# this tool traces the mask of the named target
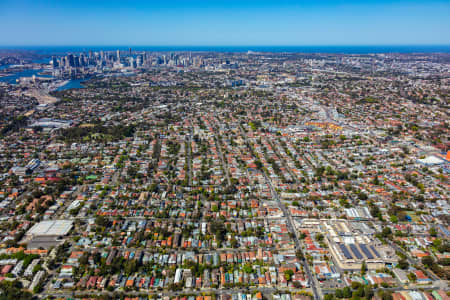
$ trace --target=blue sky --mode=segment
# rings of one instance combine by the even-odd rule
[[[152,1],[114,0],[105,1],[87,0],[70,1],[64,0],[47,1],[43,0],[0,0],[0,45],[131,45],[318,45],[393,45],[450,44],[450,1],[382,1],[328,1],[324,0],[296,1],[280,0],[276,1],[252,0],[211,0],[207,1],[193,0]]]

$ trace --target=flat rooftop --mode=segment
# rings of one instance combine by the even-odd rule
[[[69,232],[72,227],[73,221],[69,220],[49,220],[45,221],[42,221],[34,225],[27,233],[27,235],[32,236],[61,236],[65,235]]]

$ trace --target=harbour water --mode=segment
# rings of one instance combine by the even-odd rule
[[[40,74],[45,70],[41,69],[28,69],[24,70],[21,70],[14,73],[10,73],[10,74],[6,76],[0,77],[0,82],[6,82],[10,84],[16,84],[18,79],[22,77],[30,77],[34,75],[38,77],[51,78],[53,76],[45,74]],[[82,79],[75,79],[69,80],[64,84],[55,90],[59,91],[71,89],[83,88],[82,83],[88,80],[90,78],[86,78]],[[0,66],[0,70],[7,69],[10,65]]]
[[[56,89],[57,91],[61,91],[71,89],[75,89],[84,88],[82,84],[84,82],[88,80],[89,79],[74,79],[70,80],[65,84],[61,86]]]
[[[34,75],[38,77],[51,78],[53,77],[51,75],[39,74],[45,70],[41,69],[24,69],[26,70],[21,70],[17,72],[13,73],[10,74],[6,76],[0,77],[0,82],[6,82],[12,84],[16,84],[17,82],[16,80],[20,78],[21,77],[30,77]]]

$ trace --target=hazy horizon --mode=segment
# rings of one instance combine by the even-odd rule
[[[445,47],[450,46],[450,43],[442,44],[435,43],[437,44],[291,44],[293,45],[285,44],[53,44],[31,45],[10,44],[0,45],[0,48],[8,48],[17,47],[28,48],[65,47],[63,48],[70,47],[127,47],[125,48],[134,47],[288,47],[286,48],[293,47],[414,47],[418,46],[423,47],[432,47],[441,46]]]
[[[0,51],[30,51],[35,52],[41,55],[47,55],[93,51],[108,51],[112,52],[118,50],[127,52],[131,49],[136,52],[144,51],[151,52],[194,52],[241,53],[250,51],[257,53],[302,53],[306,54],[317,53],[344,54],[366,54],[389,53],[450,53],[450,45],[314,45],[296,46],[290,45],[286,46],[280,45],[223,45],[219,46],[195,45],[159,45],[157,46],[131,45],[47,45],[45,46],[0,46]]]
[[[123,1],[34,1],[26,0],[12,1],[8,0],[0,2],[0,27],[7,28],[0,37],[0,45],[5,46],[94,45],[128,45],[230,46],[260,45],[276,46],[385,45],[449,45],[450,16],[450,3],[446,1],[367,1],[363,3],[353,0],[309,2],[284,0],[276,1],[257,1],[253,0],[235,1],[185,1],[175,0],[168,3],[157,1],[138,1],[131,3]]]

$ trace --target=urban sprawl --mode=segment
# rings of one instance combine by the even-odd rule
[[[450,260],[449,147],[450,54],[308,54],[292,53],[146,52],[130,50],[57,54],[37,62],[26,52],[0,53],[0,235],[0,299],[126,299],[201,300],[400,299],[449,299]],[[16,82],[1,82],[2,77],[31,70],[40,70],[31,76],[18,77]],[[77,80],[82,82],[79,88],[60,88]]]

